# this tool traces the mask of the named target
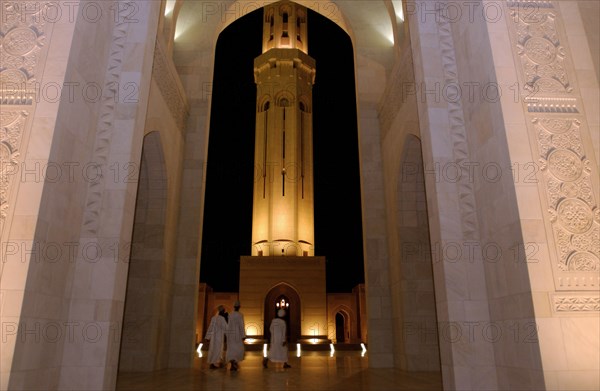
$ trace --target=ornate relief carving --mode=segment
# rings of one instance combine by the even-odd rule
[[[9,205],[9,198],[11,190],[12,177],[11,173],[18,172],[14,167],[18,164],[19,150],[26,119],[28,112],[15,110],[8,110],[4,109],[0,114],[0,236],[3,231]]]
[[[458,181],[459,203],[461,214],[462,227],[465,238],[472,239],[477,239],[478,226],[473,181],[469,180],[468,172],[466,172],[470,158],[468,147],[466,129],[461,99],[447,101],[450,125],[450,135],[453,148],[453,156],[456,163],[465,170]],[[444,79],[447,84],[459,85],[456,55],[450,23],[445,17],[441,16],[436,19],[442,56],[442,63],[444,74]]]
[[[555,311],[560,312],[596,312],[600,311],[600,297],[594,296],[554,296],[553,298]]]
[[[34,85],[36,78],[36,69],[40,52],[45,40],[45,19],[42,15],[48,2],[21,1],[23,2],[2,2],[2,20],[0,30],[0,100],[3,104],[24,105],[29,105],[33,103]]]
[[[571,255],[567,261],[568,265],[568,270],[573,271],[600,271],[600,263],[598,258],[593,254],[586,252],[578,252]]]
[[[574,72],[565,36],[559,8],[555,8],[553,1],[540,0],[518,2],[506,2],[511,18],[506,19],[516,53],[515,58],[520,77],[526,110],[531,121],[529,128],[530,140],[541,167],[540,194],[547,203],[548,214],[545,222],[554,239],[547,242],[554,243],[551,254],[556,288],[563,290],[584,290],[597,289],[600,283],[600,210],[598,206],[598,193],[594,184],[597,169],[587,156],[582,134],[586,131],[585,116],[581,115],[580,94],[573,84]]]
[[[170,111],[180,131],[183,132],[188,114],[188,106],[184,92],[173,64],[168,64],[171,60],[166,58],[161,42],[157,39],[154,55],[154,62],[152,76],[157,84]]]
[[[593,216],[592,212],[585,202],[572,198],[564,200],[559,204],[558,211],[558,219],[561,225],[572,233],[580,234],[586,232],[591,226],[593,222]]]
[[[92,157],[92,161],[102,168],[102,172],[108,172],[107,164],[110,150],[110,143],[115,124],[116,106],[114,97],[118,94],[119,83],[123,58],[124,49],[127,36],[128,23],[121,17],[114,27],[106,76],[103,88],[103,94]],[[95,236],[98,232],[100,221],[100,212],[104,187],[104,182],[101,177],[94,181],[89,181],[83,219],[82,237]]]
[[[549,208],[549,213],[559,256],[558,270],[565,272],[592,272],[600,270],[600,241],[598,240],[600,231],[600,212],[594,194],[591,181],[591,165],[586,156],[580,133],[581,122],[572,118],[557,118],[546,117],[532,119],[538,142],[538,148]]]
[[[542,3],[536,2],[523,7],[518,3],[507,3],[511,13],[511,18],[517,33],[516,46],[525,79],[525,88],[535,93],[570,93],[573,89],[566,71],[564,63],[567,55],[559,37],[556,26],[556,14],[550,2]]]
[[[571,151],[566,149],[559,150],[555,150],[548,155],[548,167],[551,173],[556,177],[561,180],[569,182],[574,181],[579,178],[583,170],[583,164],[578,155]]]
[[[528,96],[523,99],[527,105],[527,111],[531,113],[579,113],[577,106],[577,100],[569,98],[545,98],[534,96]]]

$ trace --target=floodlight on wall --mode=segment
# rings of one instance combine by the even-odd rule
[[[198,358],[199,357],[203,357],[201,349],[202,349],[203,343],[200,343],[197,349]]]
[[[360,344],[362,349],[361,356],[361,357],[365,357],[363,356],[365,355],[367,351],[366,347],[364,343],[362,343]]]
[[[296,352],[297,357],[301,357],[301,347],[300,343],[298,343],[296,344],[297,350],[297,354]]]
[[[331,342],[330,347],[330,357],[333,357],[335,352],[335,349],[333,344]]]
[[[265,344],[267,343],[263,344],[263,357],[266,358],[267,358],[267,344]]]
[[[165,16],[171,15],[175,7],[175,0],[169,0],[166,2],[165,9]]]
[[[403,5],[401,0],[393,0],[392,2],[397,19],[402,22],[405,20],[404,15],[403,9]]]

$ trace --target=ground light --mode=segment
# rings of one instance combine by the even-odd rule
[[[330,357],[334,357],[333,356],[335,352],[335,349],[333,344],[330,344]]]
[[[200,343],[197,349],[198,357],[203,357],[201,349],[202,349],[203,343]]]
[[[298,343],[296,344],[297,350],[296,354],[298,356],[296,357],[301,357],[301,347],[300,343]]]
[[[361,343],[362,351],[361,353],[361,357],[365,357],[364,356],[367,351],[366,346],[365,347],[364,343]]]

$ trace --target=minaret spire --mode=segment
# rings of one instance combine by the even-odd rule
[[[312,88],[315,76],[315,61],[307,53],[306,8],[288,1],[282,1],[264,7],[263,42],[263,54],[254,60],[254,71],[257,93],[255,148],[255,172],[253,208],[252,255],[296,255],[314,256],[314,207],[313,184],[312,103]]]
[[[307,38],[307,12],[306,8],[294,3],[287,1],[281,1],[264,7],[263,47],[263,53],[274,48],[279,48],[298,49],[306,54],[308,53]]]

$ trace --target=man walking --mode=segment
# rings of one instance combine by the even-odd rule
[[[245,326],[243,314],[239,312],[240,302],[236,301],[234,304],[234,311],[229,316],[227,335],[227,345],[226,360],[231,363],[230,370],[233,371],[238,371],[238,362],[244,360],[244,339],[246,338],[245,331]]]
[[[210,342],[208,354],[208,362],[210,365],[210,369],[220,368],[221,366],[224,342],[224,336],[228,326],[225,317],[225,308],[221,305],[219,305],[217,314],[213,316],[206,334],[205,339]]]
[[[263,367],[267,369],[269,360],[276,363],[283,362],[283,368],[292,368],[287,362],[288,358],[287,333],[285,321],[281,318],[285,317],[285,309],[279,309],[277,313],[278,317],[273,319],[270,326],[271,339],[270,340],[270,347],[268,353],[268,357],[263,358]]]

